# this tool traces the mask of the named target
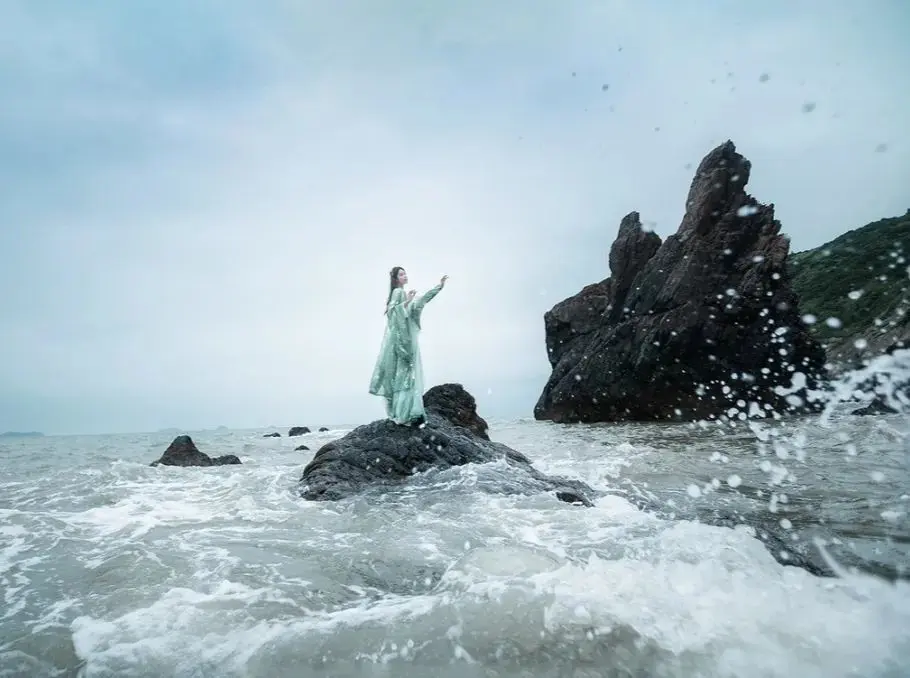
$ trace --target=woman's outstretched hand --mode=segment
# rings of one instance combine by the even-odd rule
[[[444,287],[448,278],[448,275],[443,275],[441,279],[440,285],[443,287]]]
[[[408,302],[412,301],[416,294],[416,290],[410,290],[407,294],[407,300]]]

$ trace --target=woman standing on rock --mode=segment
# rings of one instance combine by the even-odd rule
[[[404,425],[421,424],[425,419],[423,400],[423,375],[418,338],[422,311],[427,302],[434,298],[445,285],[448,276],[443,276],[439,284],[417,299],[415,290],[405,293],[404,286],[409,281],[404,268],[396,266],[390,271],[390,289],[386,307],[387,324],[369,388],[370,394],[385,397],[387,417],[397,424]]]

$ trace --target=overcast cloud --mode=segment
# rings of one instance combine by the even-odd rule
[[[754,165],[750,193],[774,205],[795,250],[813,247],[844,231],[910,208],[910,148],[907,143],[910,4],[903,1],[580,0],[442,2],[343,0],[65,2],[0,0],[0,431],[103,432],[230,426],[357,424],[382,415],[382,402],[366,392],[382,331],[388,269],[402,264],[418,290],[427,290],[446,272],[451,282],[425,312],[422,345],[427,382],[460,381],[478,397],[482,414],[492,417],[528,416],[548,374],[541,315],[554,303],[608,274],[607,253],[623,215],[634,209],[664,237],[677,228],[694,167],[706,152],[729,137]]]

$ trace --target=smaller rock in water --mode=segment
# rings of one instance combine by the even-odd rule
[[[164,453],[158,460],[149,465],[154,466],[163,465],[184,467],[195,466],[214,466],[236,464],[242,463],[236,455],[225,455],[213,458],[198,450],[190,436],[180,435],[173,440]]]
[[[264,434],[263,437],[266,438],[280,437],[281,435],[280,433],[276,432],[271,432],[273,433]]]
[[[311,432],[309,428],[305,426],[295,426],[290,428],[287,435],[290,437],[293,437],[301,435],[308,434]]]
[[[319,432],[328,432],[329,430],[329,428],[325,427],[321,427],[317,430],[319,430]]]
[[[555,491],[557,499],[564,502],[589,507],[593,506],[593,502],[583,494],[571,488],[561,487]]]
[[[295,451],[307,451],[311,448],[309,448],[305,445],[300,445],[296,447],[295,446]]]
[[[873,415],[894,414],[898,413],[898,411],[886,403],[880,396],[876,396],[869,404],[861,408],[851,412],[852,415],[866,416]]]

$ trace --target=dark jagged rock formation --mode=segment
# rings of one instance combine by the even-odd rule
[[[490,441],[486,432],[486,423],[477,413],[474,398],[459,384],[446,384],[431,388],[424,396],[427,419],[424,427],[410,427],[397,425],[386,419],[358,427],[346,435],[321,447],[304,470],[300,483],[302,497],[311,500],[337,500],[377,487],[388,487],[401,483],[414,474],[473,463],[485,463],[504,460],[512,467],[507,491],[523,493],[553,492],[563,501],[591,506],[592,489],[578,481],[547,476],[535,469],[524,455],[502,444]]]
[[[291,437],[307,434],[311,432],[309,428],[304,426],[295,426],[290,428],[287,435]]]
[[[240,459],[234,455],[225,455],[213,458],[199,450],[189,435],[180,435],[175,438],[160,458],[149,465],[153,466],[164,465],[185,467],[192,466],[214,466],[234,464],[241,464]]]
[[[752,167],[729,140],[709,153],[699,166],[689,192],[685,214],[677,232],[662,242],[656,234],[643,231],[638,213],[632,212],[623,219],[609,256],[611,278],[587,287],[544,314],[547,348],[553,371],[535,408],[535,418],[566,422],[712,418],[752,411],[797,411],[805,402],[799,394],[777,394],[774,387],[790,385],[793,372],[805,373],[809,387],[824,368],[825,353],[803,325],[786,266],[789,242],[774,217],[774,205],[763,205],[744,191]]]
[[[455,425],[467,429],[475,435],[485,440],[489,440],[487,423],[477,412],[475,398],[459,384],[444,384],[432,387],[424,395],[425,408],[432,410]]]

